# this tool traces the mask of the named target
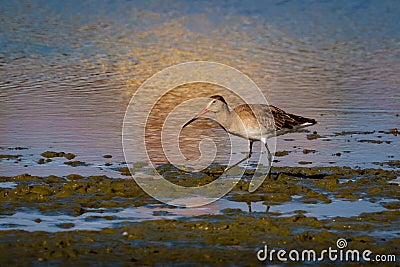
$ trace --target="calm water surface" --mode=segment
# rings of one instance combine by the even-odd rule
[[[114,164],[124,162],[121,140],[122,124],[126,108],[132,95],[145,80],[164,68],[183,62],[201,60],[220,62],[239,69],[255,81],[262,90],[269,102],[291,112],[314,118],[319,122],[309,130],[316,131],[324,138],[308,141],[305,133],[290,134],[278,138],[277,151],[290,150],[289,155],[277,159],[276,166],[298,166],[301,161],[311,162],[307,166],[330,166],[339,165],[369,167],[378,167],[374,163],[400,159],[399,136],[382,132],[400,126],[400,29],[400,3],[395,1],[271,1],[260,3],[256,1],[191,2],[185,1],[121,1],[117,2],[103,1],[2,1],[0,9],[0,145],[4,153],[24,154],[25,158],[22,162],[0,161],[1,176],[27,172],[41,175],[71,173],[72,167],[50,164],[38,167],[33,156],[47,150],[72,152],[78,155],[77,159],[93,163],[96,173],[107,172],[102,155],[111,153]],[[160,101],[152,113],[154,120],[147,125],[151,152],[157,162],[165,161],[159,143],[159,130],[168,112],[187,98],[222,93],[233,107],[239,103],[234,96],[212,86],[188,85],[174,90]],[[193,126],[181,145],[189,157],[198,155],[196,140],[209,135],[222,142],[218,154],[223,162],[225,133],[215,125],[204,120]],[[16,146],[30,148],[23,151],[7,150]],[[339,135],[334,133],[354,131],[357,134]],[[314,149],[315,153],[303,154],[303,149]],[[190,110],[186,112],[196,114],[199,110]],[[383,141],[379,144],[370,140]],[[209,130],[201,129],[209,125]]]

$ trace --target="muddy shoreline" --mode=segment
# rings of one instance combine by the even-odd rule
[[[78,266],[99,264],[116,266],[139,265],[168,265],[197,266],[246,265],[251,266],[267,264],[257,259],[256,252],[265,245],[272,249],[298,250],[313,249],[318,252],[331,247],[336,248],[336,241],[340,238],[346,238],[348,249],[371,250],[374,254],[396,254],[400,249],[399,225],[400,219],[399,170],[355,169],[343,167],[306,168],[296,167],[272,168],[273,178],[265,180],[258,190],[251,194],[247,192],[248,182],[245,175],[251,175],[252,170],[247,170],[244,177],[224,199],[236,203],[246,203],[248,210],[225,208],[216,213],[166,219],[158,216],[183,210],[182,208],[166,207],[170,211],[154,210],[154,219],[142,221],[120,220],[111,226],[96,230],[79,230],[73,222],[57,223],[58,231],[27,231],[22,229],[6,230],[17,226],[3,224],[0,233],[0,265],[15,266]],[[0,188],[0,202],[2,219],[20,212],[33,212],[32,223],[39,225],[49,216],[62,215],[78,218],[86,215],[87,222],[117,221],[118,213],[111,216],[109,212],[130,208],[148,207],[161,204],[144,193],[132,179],[115,179],[104,176],[84,176],[73,174],[63,177],[53,176],[41,177],[25,174],[16,176],[0,178],[2,183],[13,183],[9,188]],[[340,200],[350,204],[361,200],[381,206],[381,212],[360,212],[354,209],[354,216],[342,216],[339,211],[336,217],[315,217],[302,210],[294,210],[287,214],[273,211],[274,207],[295,201],[306,204],[327,205]],[[196,177],[181,178],[170,164],[159,166],[159,172],[174,183],[191,186],[207,183],[218,176],[222,168],[217,166],[208,169]],[[266,211],[251,211],[253,203],[263,203]],[[302,262],[288,262],[284,264],[303,266],[312,263]],[[318,265],[333,264],[328,259]],[[283,264],[275,258],[274,264]],[[364,262],[367,267],[372,263]]]

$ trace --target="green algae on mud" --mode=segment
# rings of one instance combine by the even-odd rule
[[[75,230],[72,222],[58,222],[59,232],[51,233],[38,231],[6,230],[0,231],[0,249],[9,256],[0,258],[0,265],[86,265],[93,265],[100,262],[121,265],[171,265],[177,262],[187,265],[255,265],[264,264],[257,260],[256,252],[265,245],[272,249],[313,249],[320,251],[329,247],[336,247],[337,238],[346,238],[350,249],[368,249],[378,254],[394,254],[400,250],[400,238],[389,232],[398,230],[400,219],[398,185],[395,181],[399,175],[399,170],[365,169],[354,169],[346,167],[276,167],[272,168],[273,178],[267,179],[253,194],[247,191],[250,177],[254,170],[246,170],[244,177],[225,198],[231,201],[246,203],[259,202],[272,206],[296,200],[308,204],[326,204],[339,199],[350,201],[364,199],[382,204],[383,212],[357,213],[350,217],[344,217],[338,212],[337,217],[323,218],[308,216],[301,211],[286,215],[270,212],[250,212],[234,209],[222,209],[220,214],[193,216],[176,219],[166,219],[137,222],[129,221],[101,230]],[[143,192],[133,179],[114,179],[104,176],[82,176],[74,173],[64,177],[53,176],[41,177],[26,174],[10,177],[0,177],[0,181],[17,183],[16,188],[0,188],[1,215],[9,216],[21,210],[35,210],[39,213],[33,220],[37,225],[42,223],[41,215],[63,214],[77,217],[94,209],[100,210],[147,206],[158,202]],[[160,174],[165,175],[176,182],[183,180],[185,185],[196,186],[217,178],[226,167],[217,165],[195,175],[189,176],[167,163],[158,168]],[[113,221],[115,216],[100,214],[87,216],[88,221],[101,219]],[[383,199],[392,199],[388,202],[379,202]],[[332,262],[321,262],[321,265],[328,265]]]
[[[276,151],[274,154],[275,157],[281,157],[286,156],[291,152],[289,151]]]
[[[374,131],[341,131],[343,132],[338,132],[334,133],[336,137],[337,136],[354,135],[366,135],[373,134],[376,132]]]
[[[379,133],[381,133],[390,134],[395,136],[399,135],[399,132],[397,128],[395,128],[385,131],[379,131]]]
[[[63,163],[66,165],[68,165],[73,167],[84,166],[88,166],[88,164],[84,162],[77,160],[73,161],[68,161]]]
[[[391,143],[391,141],[375,140],[371,140],[361,139],[363,140],[358,140],[358,142],[363,143],[367,143],[380,144],[384,143],[389,144]]]
[[[315,153],[318,151],[311,149],[303,149],[303,154]]]
[[[130,169],[127,167],[119,167],[115,169],[121,173],[121,175],[127,176],[130,176],[131,174]]]
[[[250,213],[234,210],[226,210],[223,214],[198,216],[194,219],[164,220],[131,223],[127,222],[126,225],[113,228],[107,228],[100,231],[73,231],[52,233],[42,232],[0,231],[0,249],[7,252],[8,257],[0,257],[0,265],[18,265],[25,264],[38,265],[42,262],[46,265],[76,266],[91,265],[98,263],[117,265],[176,265],[176,264],[196,266],[206,265],[210,266],[243,265],[249,266],[265,264],[257,260],[257,251],[267,244],[270,249],[298,250],[299,251],[313,249],[319,253],[329,247],[336,248],[336,243],[339,238],[345,238],[348,244],[347,249],[370,250],[375,254],[396,254],[400,248],[400,238],[378,238],[368,235],[375,227],[374,220],[388,221],[387,227],[397,227],[399,211],[392,211],[363,215],[353,218],[336,218],[332,220],[321,220],[300,214],[279,218],[263,213]],[[333,263],[327,260],[319,262],[319,266],[329,266]]]
[[[152,198],[147,196],[137,185],[133,179],[112,179],[105,176],[94,176],[84,177],[73,173],[65,178],[53,176],[45,177],[38,177],[25,174],[13,177],[1,177],[1,181],[14,181],[19,184],[13,189],[0,188],[0,202],[2,206],[2,212],[12,212],[27,208],[40,210],[41,213],[46,214],[62,213],[73,216],[78,216],[84,213],[89,209],[116,206],[123,207],[143,205],[156,202]]]
[[[373,164],[383,166],[387,166],[393,168],[400,168],[400,160],[388,160],[390,161],[380,162],[373,162]]]
[[[308,140],[312,140],[321,138],[324,137],[320,135],[316,132],[318,131],[315,131],[311,134],[309,134],[306,136]]]
[[[0,154],[0,159],[16,159],[20,157],[22,155],[18,155],[4,154]]]
[[[42,153],[41,156],[47,158],[60,157],[64,157],[69,160],[71,160],[75,158],[75,155],[71,153],[59,152],[50,151],[46,151]]]
[[[329,198],[347,199],[351,200],[360,199],[368,199],[387,198],[400,199],[398,192],[398,185],[390,181],[397,178],[398,170],[366,169],[355,169],[343,167],[324,167],[320,168],[312,167],[308,168],[300,167],[278,167],[272,169],[273,179],[267,179],[252,195],[247,192],[249,181],[255,170],[246,170],[243,179],[238,182],[234,188],[226,197],[230,200],[244,202],[268,201],[271,205],[291,200],[295,196],[299,196],[307,203],[311,201],[327,202]],[[2,182],[13,182],[18,185],[14,188],[0,188],[0,201],[3,211],[11,212],[26,206],[39,207],[44,212],[62,211],[69,212],[72,205],[79,210],[87,208],[100,208],[106,205],[110,206],[119,205],[124,208],[130,205],[137,206],[158,202],[145,194],[133,179],[114,179],[104,176],[92,176],[86,177],[76,174],[72,174],[65,177],[50,176],[46,177],[41,177],[25,174],[12,177],[0,177]],[[189,175],[166,163],[158,168],[159,173],[172,182],[186,186],[197,186],[209,183],[217,178],[224,171],[224,166],[215,166],[202,172]]]

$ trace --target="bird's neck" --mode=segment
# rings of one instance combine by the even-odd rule
[[[218,112],[216,114],[216,119],[217,121],[223,128],[228,129],[232,120],[232,118],[233,112],[230,111],[228,106],[226,105],[224,105],[222,109]]]

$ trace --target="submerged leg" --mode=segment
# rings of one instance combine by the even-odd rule
[[[251,201],[247,201],[246,203],[248,207],[248,212],[252,212],[251,202],[252,203]]]
[[[268,178],[271,178],[271,171],[272,159],[272,155],[270,151],[267,143],[267,139],[265,138],[263,138],[262,141],[264,144],[267,151],[268,167],[269,167]]]
[[[249,187],[249,192],[254,192],[262,184],[266,177],[267,175],[270,179],[271,177],[271,171],[272,157],[271,153],[267,144],[267,139],[268,138],[264,137],[260,140],[264,145],[265,147],[267,152],[268,168],[268,173],[265,173],[265,166],[264,169],[261,165],[261,162],[258,163],[256,172],[254,173],[253,177],[250,182]],[[261,160],[261,156],[260,154],[260,158]]]
[[[227,171],[232,168],[238,165],[244,161],[250,158],[252,154],[252,149],[254,141],[250,140],[249,150],[248,155],[244,157],[244,158],[240,160],[236,163],[225,170],[226,171]]]
[[[271,166],[272,160],[272,155],[268,147],[267,142],[265,142],[265,146],[267,151],[267,157],[269,166]]]
[[[248,157],[249,159],[251,157],[252,153],[252,149],[254,141],[250,140],[249,150]]]

